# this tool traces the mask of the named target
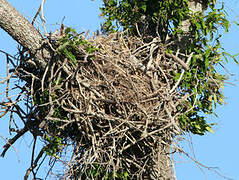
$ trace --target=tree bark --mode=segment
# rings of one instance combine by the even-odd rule
[[[42,42],[43,38],[39,31],[24,17],[12,6],[6,1],[4,0],[0,0],[0,27],[6,31],[11,37],[24,47],[25,47],[30,50],[31,53],[34,57],[34,61],[40,68],[44,68],[46,64],[46,59],[50,57],[50,53],[46,51],[48,50],[42,48]]]

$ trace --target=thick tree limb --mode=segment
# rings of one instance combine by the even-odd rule
[[[31,54],[33,54],[35,58],[35,63],[41,68],[45,67],[46,63],[46,59],[50,58],[50,54],[47,50],[42,48],[42,42],[43,38],[39,31],[24,17],[13,7],[7,2],[4,0],[0,0],[0,27],[5,30],[8,34],[20,44],[30,50]]]

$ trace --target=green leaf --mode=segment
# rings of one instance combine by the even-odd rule
[[[217,97],[215,93],[213,94],[214,100],[214,104],[216,108],[217,101]]]
[[[213,133],[214,133],[214,132],[210,126],[207,126],[206,129],[208,132]]]
[[[71,52],[66,49],[64,49],[64,55],[71,60],[74,65],[77,65],[77,62],[75,57]]]
[[[59,52],[63,51],[70,43],[68,40],[67,42],[65,42],[58,47],[57,50]]]
[[[141,8],[145,13],[146,11],[146,5],[142,5]]]
[[[209,58],[205,58],[205,69],[207,69],[209,65]]]
[[[227,56],[231,57],[237,65],[238,63],[239,65],[239,63],[235,57],[235,56],[232,55],[224,51],[224,52],[221,53],[225,56],[223,57]],[[236,55],[237,55],[237,54],[236,53]]]

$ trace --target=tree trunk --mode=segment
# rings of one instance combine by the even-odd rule
[[[31,53],[35,59],[34,58],[34,62],[41,68],[45,68],[43,67],[47,64],[46,63],[45,59],[50,58],[50,54],[46,51],[48,50],[42,48],[42,42],[43,38],[39,31],[24,17],[13,7],[7,2],[4,0],[0,0],[0,27],[5,30],[8,34],[20,44],[30,50]]]

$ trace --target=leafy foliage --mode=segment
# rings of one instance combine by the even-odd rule
[[[128,31],[133,34],[138,35],[137,26],[143,34],[140,35],[150,35],[154,37],[159,36],[163,42],[169,37],[179,43],[169,48],[169,52],[178,48],[180,51],[189,55],[193,54],[190,64],[190,70],[186,71],[178,88],[182,95],[189,94],[188,98],[180,105],[177,108],[185,109],[179,120],[181,128],[192,133],[202,135],[207,131],[212,132],[211,125],[207,123],[205,114],[215,114],[215,105],[224,103],[222,90],[225,77],[217,72],[216,68],[218,64],[222,63],[223,59],[230,55],[224,52],[221,46],[220,39],[223,33],[228,31],[229,26],[229,22],[226,18],[226,14],[223,5],[220,9],[215,7],[216,1],[212,0],[204,1],[202,6],[204,9],[209,8],[205,14],[201,10],[193,14],[190,9],[188,0],[167,0],[163,1],[153,0],[104,0],[104,4],[101,10],[106,22],[102,23],[102,28],[105,33],[117,31],[121,28]],[[185,32],[182,30],[183,22],[188,19],[190,22],[189,32],[187,32],[186,44],[182,40]],[[181,72],[175,75],[175,83],[179,79]],[[180,47],[179,44],[183,44],[185,48]],[[235,57],[233,61],[237,62]]]
[[[60,158],[57,155],[57,153],[59,153],[61,149],[62,146],[63,148],[62,138],[57,136],[53,137],[51,137],[46,134],[45,136],[45,140],[49,143],[47,146],[46,145],[44,150],[48,156],[52,156],[58,158]]]
[[[123,171],[117,170],[119,171],[113,172],[113,171],[109,173],[108,171],[107,173],[103,166],[98,165],[100,164],[95,164],[94,163],[93,168],[87,170],[87,173],[88,177],[93,177],[95,179],[101,179],[103,178],[105,180],[117,179],[118,180],[128,180],[128,175],[127,171]],[[86,179],[86,176],[82,175],[80,171],[79,173],[82,179]]]
[[[77,65],[77,59],[80,54],[79,51],[78,47],[81,45],[84,45],[86,51],[90,54],[97,50],[98,49],[91,45],[91,43],[83,38],[82,38],[81,34],[78,34],[75,30],[71,28],[67,28],[65,31],[65,35],[61,38],[59,42],[59,46],[57,49],[58,54],[61,55],[62,55],[71,60],[74,65]]]

